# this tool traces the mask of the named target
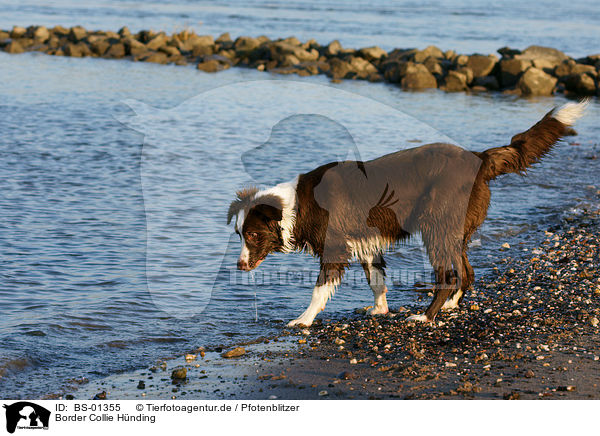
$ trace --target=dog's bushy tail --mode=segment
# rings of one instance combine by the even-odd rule
[[[503,174],[514,173],[524,174],[529,167],[541,160],[566,133],[578,118],[582,116],[589,101],[584,100],[578,103],[568,103],[547,113],[542,119],[528,130],[514,136],[508,146],[491,148],[479,154],[483,161],[482,168],[484,177],[488,182]]]

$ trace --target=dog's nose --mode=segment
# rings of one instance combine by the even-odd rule
[[[237,268],[240,270],[246,271],[248,270],[248,266],[247,262],[242,260],[238,260],[237,264]]]

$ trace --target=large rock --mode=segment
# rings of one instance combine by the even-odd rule
[[[444,75],[443,74],[443,69],[441,64],[441,60],[432,56],[430,56],[425,60],[423,64],[428,70],[430,72],[435,75],[440,76]]]
[[[203,59],[202,62],[198,63],[197,68],[198,69],[205,72],[210,72],[210,73],[219,71],[230,68],[231,62],[228,58],[218,55],[211,55],[213,56],[208,56]]]
[[[335,57],[328,60],[330,68],[329,72],[331,76],[335,79],[343,79],[352,77],[354,75],[354,71],[352,66],[350,63]]]
[[[247,37],[240,37],[235,40],[234,45],[234,49],[239,55],[243,56],[254,50],[260,46],[261,42],[257,38]]]
[[[387,52],[379,47],[377,46],[373,46],[375,47],[369,47],[360,49],[359,53],[360,55],[361,56],[369,61],[379,60],[383,57],[387,56]]]
[[[386,80],[393,83],[397,83],[401,82],[402,78],[411,73],[416,73],[422,69],[429,71],[424,64],[417,64],[411,61],[397,60],[390,60],[392,61],[385,62],[382,66],[382,71],[384,72],[384,76]]]
[[[417,64],[413,67],[408,69],[406,74],[401,80],[401,86],[405,89],[418,89],[437,88],[437,82],[435,76],[429,72],[425,66],[421,64]]]
[[[50,37],[50,33],[46,27],[42,26],[38,26],[33,32],[33,36],[32,34],[34,40],[39,43],[43,43],[47,41]]]
[[[429,46],[424,49],[415,53],[413,58],[414,62],[421,63],[425,61],[428,57],[432,56],[436,58],[444,58],[444,53],[440,49],[434,46]]]
[[[586,73],[581,73],[577,74],[571,74],[566,81],[566,86],[567,90],[574,92],[579,95],[595,95],[597,91],[597,87],[594,78]]]
[[[118,34],[122,37],[128,37],[132,36],[130,29],[126,26],[125,26],[120,29],[119,28]]]
[[[592,65],[580,64],[571,59],[565,61],[558,65],[554,71],[554,75],[562,79],[572,75],[576,75],[586,73],[594,77],[598,75],[596,68]]]
[[[301,63],[301,62],[297,57],[292,54],[286,54],[279,57],[278,58],[278,65],[281,67],[287,67],[297,65]]]
[[[162,32],[152,38],[146,45],[148,49],[153,50],[157,50],[166,45],[168,41],[168,37]]]
[[[58,36],[59,37],[66,37],[69,35],[70,31],[70,30],[62,26],[58,25],[51,29],[51,33]]]
[[[98,37],[93,39],[93,41],[90,41],[90,48],[92,52],[98,56],[102,56],[107,52],[111,45],[107,38],[100,38]]]
[[[77,43],[68,43],[64,46],[63,51],[66,56],[76,57],[80,57],[91,56],[92,53],[88,45],[83,42]]]
[[[467,76],[457,71],[451,70],[453,71],[449,71],[445,78],[443,89],[448,92],[456,92],[465,91],[467,88]]]
[[[300,62],[311,61],[315,61],[319,58],[319,54],[317,50],[313,49],[309,51],[302,48],[299,43],[297,45],[295,41],[290,42],[289,39],[276,42],[270,45],[271,54],[271,58],[277,60],[283,60],[286,55],[294,55]]]
[[[498,90],[499,88],[499,83],[496,77],[492,75],[488,76],[478,77],[473,80],[473,86],[479,86],[484,87],[489,90]]]
[[[86,29],[80,26],[76,26],[70,28],[68,36],[70,41],[76,43],[82,40],[86,37],[88,33]]]
[[[24,52],[24,49],[20,43],[16,40],[12,40],[5,48],[6,53],[16,54]]]
[[[470,56],[466,64],[466,66],[472,70],[474,77],[480,77],[489,75],[498,61],[498,58],[494,55],[485,56],[476,54],[471,56]]]
[[[349,62],[352,68],[359,78],[366,78],[372,74],[379,72],[376,67],[364,58],[354,56],[350,58]]]
[[[215,41],[215,43],[223,44],[224,43],[232,43],[232,41],[229,33],[228,32],[221,34]]]
[[[123,58],[126,54],[126,49],[124,44],[120,42],[118,43],[112,44],[109,49],[105,52],[105,56],[107,57],[114,58]],[[93,51],[93,46],[92,49]]]
[[[148,49],[145,44],[133,38],[123,38],[123,42],[125,46],[127,54],[135,57],[148,53]]]
[[[195,57],[202,56],[211,55],[215,53],[215,48],[217,48],[213,45],[198,44],[194,45],[191,51],[193,56],[197,56]]]
[[[10,33],[10,37],[12,38],[16,38],[16,39],[24,37],[27,31],[27,29],[23,27],[19,26],[14,26]]]
[[[467,84],[471,84],[474,78],[474,76],[473,71],[468,67],[465,66],[458,68],[457,71],[462,74],[465,75],[467,82]]]
[[[519,79],[518,86],[523,95],[551,95],[557,82],[556,78],[547,74],[543,71],[534,67],[530,67]]]
[[[177,47],[167,45],[160,48],[159,51],[160,51],[164,53],[171,57],[177,57],[181,55],[180,51],[176,48]]]
[[[531,60],[515,59],[505,59],[500,61],[500,82],[503,87],[507,87],[515,85],[518,81],[520,76],[531,66]]]
[[[547,47],[533,45],[529,47],[523,51],[519,54],[514,56],[515,59],[519,59],[528,60],[532,61],[536,59],[543,59],[547,62],[551,63],[555,66],[568,59],[568,56],[564,53],[556,49]]]
[[[155,52],[141,58],[142,61],[147,62],[162,64],[165,64],[169,62],[168,56],[165,53],[161,52]]]

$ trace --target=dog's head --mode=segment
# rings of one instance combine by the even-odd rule
[[[257,196],[258,189],[254,188],[238,191],[237,199],[232,202],[229,208],[227,220],[228,225],[235,216],[235,231],[240,237],[242,244],[242,249],[237,264],[239,270],[249,271],[257,267],[266,257],[270,252],[283,251],[284,247],[284,239],[282,235],[282,224],[284,205],[283,199],[279,195],[269,194]]]

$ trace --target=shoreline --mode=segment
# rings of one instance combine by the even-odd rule
[[[386,316],[368,317],[359,314],[335,320],[318,321],[309,329],[285,330],[277,337],[261,338],[242,344],[246,349],[240,357],[224,358],[221,349],[198,349],[192,360],[184,355],[132,373],[118,374],[67,389],[60,395],[51,395],[46,398],[88,399],[105,392],[100,398],[113,399],[137,398],[154,399],[269,399],[273,400],[318,399],[600,399],[600,211],[593,211],[560,223],[558,230],[545,231],[544,240],[539,247],[522,256],[499,259],[494,275],[480,279],[466,295],[460,309],[439,314],[435,325],[405,322],[407,316],[424,308],[415,306],[395,308]],[[171,371],[184,367],[188,370],[184,380],[171,380]]]
[[[458,54],[452,50],[442,51],[433,45],[423,49],[395,49],[388,52],[376,46],[357,49],[343,48],[337,40],[323,46],[312,39],[303,43],[294,37],[272,40],[264,36],[255,38],[242,36],[233,41],[227,33],[215,38],[210,35],[199,35],[187,30],[169,35],[163,32],[143,31],[133,34],[125,27],[117,31],[89,31],[80,26],[68,28],[57,26],[49,29],[43,26],[15,27],[11,30],[0,30],[0,49],[11,54],[35,51],[57,56],[92,57],[181,65],[196,65],[197,69],[209,73],[221,71],[234,66],[249,68],[277,74],[295,74],[301,76],[325,74],[334,82],[345,80],[363,80],[395,84],[406,90],[418,90],[436,88],[449,92],[497,92],[526,96],[562,94],[568,97],[600,96],[600,53],[574,59],[553,48],[534,46],[521,50],[504,47],[497,50],[500,55]]]

